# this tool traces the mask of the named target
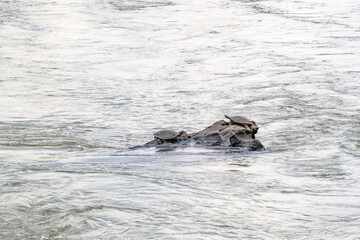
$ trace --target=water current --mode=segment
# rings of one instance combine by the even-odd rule
[[[89,0],[71,1],[67,0],[0,0],[0,239],[303,239],[360,239],[360,6],[358,0],[317,1],[313,0]],[[222,118],[224,114],[246,116],[255,121],[260,128],[257,137],[267,148],[262,152],[239,152],[194,147],[175,149],[148,148],[129,152],[127,148],[150,141],[154,132],[163,129],[198,131]]]

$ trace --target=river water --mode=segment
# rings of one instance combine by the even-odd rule
[[[1,0],[0,8],[0,239],[360,239],[360,28],[360,6],[358,0],[317,1],[313,0],[196,0],[81,0],[77,1],[63,0]],[[162,129],[197,131],[222,118],[224,114],[245,116],[256,121],[260,128],[257,137],[266,147],[266,152],[246,153],[200,148],[126,150],[130,147],[152,140],[152,132]]]

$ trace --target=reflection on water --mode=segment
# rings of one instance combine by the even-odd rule
[[[355,0],[316,2],[312,0],[290,1],[234,1],[126,1],[118,0],[58,1],[0,1],[0,239],[7,239],[263,239],[305,239],[317,237],[324,239],[353,239],[359,236],[360,215],[359,116],[360,8]],[[193,147],[173,149],[150,148],[129,151],[128,147],[139,145],[152,139],[152,133],[161,129],[198,131],[225,115],[243,114],[256,121],[260,129],[257,136],[267,148],[266,152],[242,153],[233,150]]]

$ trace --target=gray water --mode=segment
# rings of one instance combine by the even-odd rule
[[[83,0],[79,1],[1,0],[0,8],[0,239],[360,239],[360,123],[360,5],[358,0],[317,1],[313,0],[206,0],[151,1],[147,0]],[[162,129],[197,131],[222,118],[224,114],[235,115],[240,114],[256,121],[260,128],[257,138],[267,147],[265,152],[248,153],[200,148],[126,150],[130,147],[152,140],[152,132]]]

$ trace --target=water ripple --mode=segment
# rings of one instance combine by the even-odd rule
[[[356,0],[319,2],[311,0],[287,1],[262,0],[186,1],[123,0],[63,1],[16,0],[0,2],[0,239],[282,239],[355,239],[359,234],[360,217],[359,112],[359,67],[360,9]],[[243,114],[256,121],[260,129],[257,136],[266,147],[266,151],[254,153],[218,148],[193,147],[185,148],[153,148],[131,151],[127,148],[145,143],[153,138],[152,133],[160,129],[199,131],[225,115]]]

